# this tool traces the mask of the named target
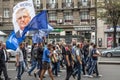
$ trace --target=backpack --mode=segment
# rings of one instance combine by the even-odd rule
[[[33,56],[33,58],[37,60],[37,48],[34,48],[32,52]]]
[[[38,51],[37,54],[37,59],[41,60],[43,56],[43,52],[44,48],[38,48],[37,51]]]

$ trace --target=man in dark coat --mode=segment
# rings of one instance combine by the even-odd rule
[[[5,79],[6,80],[10,80],[10,78],[8,76],[7,72],[6,63],[8,59],[6,48],[6,45],[1,43],[0,46],[1,46],[0,49],[0,77],[2,73],[3,72]],[[2,80],[2,78],[0,78],[0,80]]]

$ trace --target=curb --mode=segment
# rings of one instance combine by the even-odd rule
[[[120,61],[98,61],[99,64],[115,64],[120,65]],[[15,61],[13,60],[9,61],[7,62],[9,63],[15,63]],[[29,60],[28,62],[30,62]]]
[[[98,61],[99,64],[116,64],[120,65],[120,61]]]

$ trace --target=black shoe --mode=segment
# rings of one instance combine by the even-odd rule
[[[33,76],[29,73],[28,71],[28,75],[31,76]]]
[[[35,72],[34,75],[35,79],[37,76]]]
[[[72,75],[75,80],[76,76],[73,74],[74,75]]]
[[[11,78],[6,78],[8,79],[4,79],[7,80],[11,80]]]
[[[2,80],[4,79],[0,77],[0,80]]]
[[[44,75],[43,78],[46,78]]]

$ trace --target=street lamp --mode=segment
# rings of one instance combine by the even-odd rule
[[[97,0],[95,0],[95,43],[97,46]]]

